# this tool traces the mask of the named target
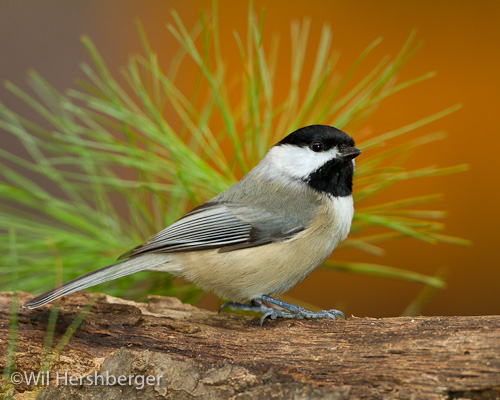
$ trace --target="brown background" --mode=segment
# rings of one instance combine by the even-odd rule
[[[424,314],[497,314],[500,310],[498,254],[498,185],[500,174],[498,158],[500,117],[500,1],[356,1],[288,1],[254,2],[256,10],[266,7],[265,34],[278,33],[282,36],[281,53],[284,77],[288,73],[286,69],[290,21],[309,17],[312,21],[310,41],[313,48],[324,22],[333,25],[334,46],[341,54],[339,72],[345,71],[359,53],[379,35],[385,40],[367,61],[371,66],[385,54],[395,55],[414,27],[425,45],[402,71],[401,78],[409,78],[435,69],[437,76],[387,100],[365,125],[374,132],[386,132],[432,114],[459,102],[465,105],[461,110],[423,129],[419,133],[447,130],[450,138],[416,151],[407,166],[416,168],[431,165],[447,166],[468,162],[472,170],[457,175],[427,179],[397,186],[378,200],[385,201],[399,197],[402,191],[415,195],[442,192],[446,199],[434,207],[448,211],[446,233],[471,239],[475,244],[468,249],[443,244],[432,246],[410,239],[386,244],[387,254],[384,259],[346,252],[340,253],[338,258],[380,263],[432,274],[444,266],[449,273],[448,288],[438,293],[424,310]],[[12,81],[23,86],[28,69],[34,69],[61,90],[74,85],[75,78],[80,77],[79,62],[89,60],[79,41],[80,35],[88,34],[104,56],[113,72],[125,63],[128,55],[141,50],[133,21],[140,18],[164,66],[177,45],[165,28],[165,22],[171,21],[170,8],[176,9],[188,28],[196,21],[199,9],[210,9],[210,1],[68,1],[3,1],[0,7],[0,79]],[[419,285],[381,279],[318,271],[287,294],[322,307],[340,306],[349,313],[372,316],[398,315],[421,289]],[[219,4],[223,50],[229,62],[238,59],[232,31],[237,29],[244,34],[248,2],[223,0]],[[33,116],[2,87],[0,100],[26,116]],[[17,145],[2,138],[2,146],[17,151]],[[212,301],[204,304],[213,307]]]

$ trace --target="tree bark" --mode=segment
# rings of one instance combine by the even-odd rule
[[[45,380],[34,386],[27,383],[26,374],[39,377],[47,332],[52,304],[32,311],[18,307],[17,340],[15,366],[2,384],[4,395],[14,389],[14,398],[65,399],[155,399],[159,398],[180,399],[190,398],[215,399],[285,398],[302,399],[392,398],[403,399],[483,399],[500,398],[500,316],[444,317],[351,318],[347,320],[266,320],[262,328],[257,317],[210,312],[182,303],[176,298],[152,296],[147,304],[122,300],[98,293],[97,299],[60,354],[56,358]],[[73,322],[87,305],[92,294],[83,292],[61,299],[54,331],[53,347],[58,345]],[[6,366],[12,293],[0,293],[0,361],[2,368]],[[19,303],[23,305],[32,295],[19,292]],[[21,382],[9,384],[14,372],[21,374]]]

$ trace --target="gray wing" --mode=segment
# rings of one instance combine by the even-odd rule
[[[220,253],[245,248],[259,246],[274,242],[288,239],[304,229],[304,226],[299,226],[293,219],[283,215],[273,215],[265,211],[228,203],[206,203],[187,214],[179,220],[163,230],[146,242],[123,255],[120,259],[133,257],[142,254],[151,252],[158,253],[185,252],[218,248]]]

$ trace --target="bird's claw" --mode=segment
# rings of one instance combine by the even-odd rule
[[[274,320],[278,318],[299,319],[329,319],[336,320],[338,316],[343,317],[341,318],[346,319],[344,313],[340,311],[335,309],[327,310],[323,310],[316,312],[314,312],[301,308],[295,311],[288,311],[279,309],[273,307],[263,314],[260,321],[260,325],[262,326],[266,318]]]
[[[346,318],[343,312],[335,309],[327,310],[322,310],[317,312],[313,312],[305,309],[304,308],[275,299],[268,296],[261,296],[252,300],[250,304],[241,303],[229,301],[225,303],[218,309],[220,313],[224,308],[229,307],[233,310],[241,309],[240,310],[257,312],[263,314],[260,320],[260,325],[262,326],[266,318],[274,320],[278,318],[295,319],[330,319],[334,320],[338,317]],[[279,306],[280,308],[266,306],[263,301]]]

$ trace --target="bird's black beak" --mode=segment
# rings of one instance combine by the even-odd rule
[[[341,150],[340,154],[343,159],[349,160],[353,159],[359,155],[361,154],[361,150],[358,149],[354,147],[348,147]]]

